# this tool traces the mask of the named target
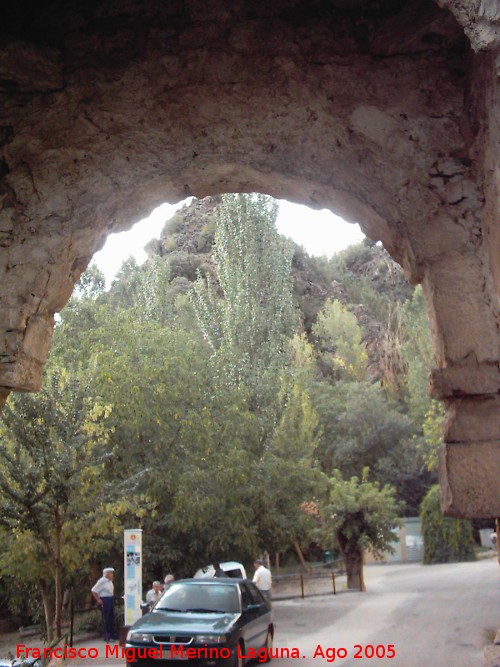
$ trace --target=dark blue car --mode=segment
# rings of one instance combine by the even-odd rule
[[[172,584],[157,603],[151,612],[140,619],[129,630],[125,647],[127,667],[160,667],[164,665],[196,664],[205,667],[220,665],[227,667],[242,667],[247,660],[258,657],[261,662],[271,659],[274,628],[271,606],[254,584],[248,580],[224,578],[206,580],[194,579],[178,581]]]

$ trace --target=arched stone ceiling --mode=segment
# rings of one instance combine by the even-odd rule
[[[459,516],[500,516],[500,444],[499,297],[500,291],[499,130],[500,15],[493,0],[399,0],[208,0],[95,0],[39,1],[35,9],[21,0],[2,4],[0,16],[0,402],[10,390],[37,391],[50,343],[54,314],[67,302],[76,280],[109,233],[127,228],[161,202],[231,191],[259,191],[318,207],[328,207],[359,223],[370,238],[380,239],[413,282],[422,282],[428,301],[437,359],[431,382],[433,394],[446,402],[447,416],[440,475],[444,510]]]

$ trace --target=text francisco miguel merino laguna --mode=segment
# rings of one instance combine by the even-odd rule
[[[226,647],[221,648],[204,646],[195,648],[186,648],[182,646],[172,646],[163,650],[162,644],[157,648],[146,647],[142,648],[128,647],[116,644],[112,645],[106,644],[104,657],[124,658],[128,662],[134,662],[140,659],[202,659],[206,658],[225,659],[231,657],[231,650]],[[46,658],[51,659],[55,658],[62,659],[87,658],[93,659],[102,658],[99,654],[99,649],[95,647],[84,648],[86,647],[76,648],[65,644],[61,646],[52,648],[48,647],[44,648],[30,647],[19,643],[16,647],[16,658]],[[238,657],[266,662],[271,658],[301,658],[298,648],[274,648],[247,649],[243,654],[241,645],[237,645]]]

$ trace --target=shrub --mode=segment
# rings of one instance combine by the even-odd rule
[[[177,242],[176,238],[172,236],[172,237],[167,238],[163,243],[163,251],[168,254],[172,252],[177,249]]]
[[[197,271],[200,266],[200,258],[193,254],[188,253],[184,251],[173,251],[168,256],[168,260],[170,268],[170,273],[171,279],[178,277],[184,277],[191,281],[195,280],[197,276]]]
[[[439,488],[437,484],[430,488],[422,503],[420,514],[422,522],[422,530],[424,541],[424,564],[470,561],[475,560],[474,541],[471,521],[446,517],[442,515],[439,502]]]
[[[184,225],[184,217],[177,211],[170,219],[166,221],[165,225],[161,233],[161,237],[164,238],[169,236],[172,234],[180,232]]]

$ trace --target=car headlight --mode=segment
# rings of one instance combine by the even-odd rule
[[[152,636],[150,633],[146,633],[134,631],[129,631],[127,635],[126,640],[132,642],[152,642]]]
[[[198,635],[195,641],[199,644],[218,644],[227,643],[227,635],[214,635],[208,634],[206,635]]]

